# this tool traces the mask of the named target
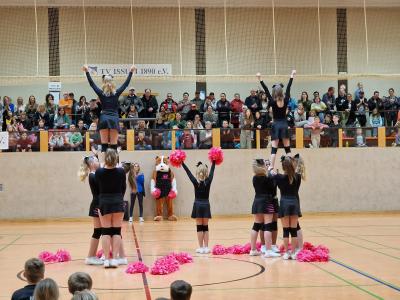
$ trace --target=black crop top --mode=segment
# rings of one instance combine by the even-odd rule
[[[274,197],[276,194],[276,184],[274,180],[273,179],[266,176],[254,176],[253,179],[253,188],[254,186],[256,196],[261,195],[266,195],[266,194],[270,195]]]
[[[126,176],[125,171],[121,168],[105,169],[107,168],[99,168],[95,173],[95,177],[98,189],[99,194],[122,194],[122,197],[125,193],[126,187]]]
[[[215,162],[213,162],[210,170],[208,178],[207,178],[203,181],[198,181],[192,174],[188,168],[183,162],[182,165],[193,185],[195,190],[195,199],[198,200],[208,200],[209,198],[209,194],[215,168]]]
[[[93,197],[93,201],[98,200],[99,192],[98,187],[96,181],[95,175],[94,173],[90,173],[89,176],[89,183],[91,191]]]
[[[277,103],[270,93],[269,89],[268,88],[263,81],[260,81],[261,84],[270,102],[269,105],[272,109],[273,115],[273,119],[276,120],[286,120],[287,109],[290,98],[290,91],[293,80],[291,77],[287,85],[286,90],[284,97],[284,103],[283,107],[278,107]]]
[[[282,197],[286,196],[299,198],[298,197],[298,193],[301,183],[301,176],[298,174],[295,175],[295,178],[291,185],[289,182],[289,179],[287,175],[282,174],[278,174],[276,175],[272,175],[272,177],[276,183],[280,191]]]

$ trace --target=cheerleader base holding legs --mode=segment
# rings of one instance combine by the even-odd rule
[[[297,252],[298,246],[297,232],[298,216],[296,215],[293,215],[289,216],[285,216],[281,218],[282,225],[283,229],[283,235],[285,251],[285,254],[283,255],[283,259],[287,260],[288,259],[296,259]],[[293,254],[289,249],[289,236],[291,236],[291,246],[293,250]]]
[[[91,238],[89,250],[87,258],[85,260],[85,264],[90,265],[102,265],[103,261],[96,256],[100,238],[101,236],[102,230],[100,220],[98,217],[93,217],[93,220],[94,230]]]
[[[197,237],[198,237],[199,248],[197,250],[196,248],[196,253],[203,254],[208,254],[210,251],[208,247],[209,238],[208,223],[209,219],[207,218],[196,218]]]

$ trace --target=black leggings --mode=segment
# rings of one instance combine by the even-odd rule
[[[139,204],[139,216],[142,217],[143,217],[143,193],[139,193],[141,192],[137,193],[131,193],[130,213],[130,217],[134,216],[133,215],[133,211],[136,198],[136,196],[137,196]]]

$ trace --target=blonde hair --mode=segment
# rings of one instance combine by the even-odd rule
[[[39,104],[38,107],[37,111],[38,110],[40,112],[46,112],[46,108],[44,104]]]
[[[283,91],[283,87],[279,84],[277,84],[273,86],[272,91],[272,96],[275,101],[283,101],[284,99]]]
[[[303,158],[301,157],[295,157],[296,167],[296,168],[295,172],[300,175],[303,180],[306,180],[306,170]]]
[[[208,169],[207,165],[203,164],[204,163],[199,163],[197,167],[196,174],[196,178],[197,176],[198,181],[203,181],[208,178]]]
[[[133,163],[135,164],[131,164],[129,169],[128,180],[130,186],[133,192],[137,192],[136,176],[134,168],[136,164],[137,165],[138,165],[140,171],[140,167],[138,163]]]
[[[105,165],[109,167],[114,167],[117,165],[118,161],[118,156],[117,151],[111,148],[108,148],[105,154]]]
[[[114,95],[116,92],[116,87],[114,82],[113,81],[113,77],[110,75],[105,75],[103,81],[102,89],[104,94],[107,96]]]
[[[58,300],[59,298],[59,289],[56,282],[52,279],[51,278],[47,278],[42,280],[36,285],[34,292],[34,296],[33,294],[35,300]]]
[[[258,159],[255,159],[252,166],[254,174],[257,176],[266,176],[267,172],[267,167],[266,169],[265,163],[263,164],[262,165]]]
[[[290,185],[291,184],[294,182],[294,181],[296,177],[295,176],[296,174],[292,158],[288,156],[285,156],[282,161],[282,166],[283,170],[288,177]]]
[[[98,298],[94,292],[89,290],[82,290],[84,291],[79,291],[74,293],[73,298],[72,296],[71,300],[98,300]]]
[[[94,158],[93,156],[85,156],[82,161],[78,173],[79,180],[83,182],[86,179],[90,172],[90,164],[93,162]]]

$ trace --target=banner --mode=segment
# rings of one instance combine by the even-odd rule
[[[8,150],[9,148],[9,135],[7,131],[3,132],[0,132],[0,150]]]
[[[127,76],[132,65],[120,64],[122,65],[114,64],[89,64],[88,67],[91,75],[96,75],[100,76],[104,75],[109,74],[113,76]],[[136,76],[168,76],[172,75],[172,64],[136,64],[137,69]]]

